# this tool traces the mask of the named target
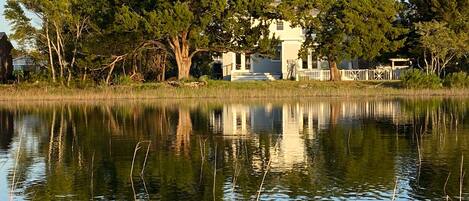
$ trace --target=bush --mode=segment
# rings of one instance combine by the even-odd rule
[[[84,80],[77,78],[79,79],[73,79],[72,82],[72,86],[79,89],[83,89],[96,87],[97,83],[92,80],[88,79],[83,81]]]
[[[443,83],[445,87],[454,88],[468,88],[469,86],[469,78],[466,72],[458,72],[456,73],[452,73],[447,76],[446,77]]]
[[[13,75],[17,80],[17,82],[19,82],[24,79],[25,75],[23,70],[15,70],[13,71]]]
[[[135,82],[130,76],[126,75],[121,75],[117,77],[114,80],[114,84],[119,85],[127,85],[134,84]]]
[[[442,86],[442,81],[437,75],[433,74],[427,74],[420,70],[415,69],[407,71],[401,76],[403,86],[406,88],[421,89],[432,89],[441,88]]]
[[[210,79],[210,77],[206,75],[202,75],[204,76],[199,77],[199,81],[204,82],[208,82]]]
[[[53,80],[49,73],[45,71],[35,71],[27,73],[25,71],[24,73],[24,81],[31,83],[43,82],[46,83],[53,83]],[[57,78],[57,82],[60,82],[60,80],[61,79]]]
[[[190,78],[185,78],[181,80],[178,80],[183,83],[194,82],[198,82],[199,80],[199,79],[192,76],[188,77]]]

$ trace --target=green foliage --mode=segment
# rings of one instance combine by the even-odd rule
[[[24,71],[22,70],[14,70],[13,72],[13,76],[16,77],[16,78],[19,83],[21,79],[22,80],[24,77]]]
[[[133,80],[131,76],[127,75],[119,75],[121,76],[117,76],[114,80],[113,83],[117,85],[129,85],[137,83],[137,82]]]
[[[179,80],[183,83],[198,82],[199,80],[199,79],[191,76],[190,77]]]
[[[208,83],[208,82],[210,79],[211,78],[207,75],[202,75],[204,76],[199,77],[199,81],[203,82]]]
[[[153,4],[148,4],[144,2],[124,6],[118,9],[115,26],[117,30],[137,32],[141,33],[143,41],[149,41],[158,48],[168,51],[176,62],[180,79],[189,77],[193,57],[200,52],[215,51],[223,52],[227,51],[246,52],[271,53],[278,41],[269,31],[270,20],[274,17],[276,12],[272,4],[273,0],[260,0],[256,1],[242,0],[237,1],[215,0],[194,0],[176,1],[158,0]]]
[[[456,73],[452,73],[445,77],[444,82],[443,81],[444,86],[451,88],[468,88],[469,86],[469,78],[466,72],[458,72]]]
[[[402,53],[408,56],[418,59],[420,64],[427,62],[425,66],[429,71],[433,71],[441,74],[446,67],[456,67],[462,63],[467,64],[466,56],[458,57],[463,49],[464,55],[468,55],[467,45],[468,43],[469,23],[469,1],[465,0],[410,0],[408,1],[402,1],[406,4],[407,9],[403,10],[401,16],[406,22],[406,26],[412,30],[408,35],[408,39]],[[461,47],[466,45],[466,48]]]
[[[469,33],[463,32],[458,33],[453,30],[449,28],[447,23],[435,21],[430,22],[416,23],[417,32],[420,36],[419,42],[424,52],[423,52],[427,70],[433,73],[441,74],[448,64],[454,60],[454,59],[459,58],[469,53]]]
[[[382,53],[396,50],[404,44],[403,35],[407,30],[397,25],[398,21],[397,15],[402,6],[396,0],[362,0],[350,1],[346,0],[328,1],[317,0],[313,1],[303,0],[305,1],[293,0],[297,3],[301,3],[302,8],[310,8],[308,13],[304,9],[296,10],[296,4],[291,5],[291,1],[282,1],[287,4],[292,6],[286,8],[295,12],[295,14],[290,14],[286,11],[288,17],[291,18],[307,30],[307,34],[306,41],[304,45],[305,51],[311,48],[316,55],[320,57],[328,57],[332,60],[337,61],[344,59],[362,58],[371,59],[381,55]],[[305,17],[305,15],[311,15],[317,12],[317,17]],[[300,22],[305,19],[309,21],[304,22]]]
[[[405,88],[414,89],[434,89],[441,88],[442,86],[442,80],[435,74],[427,74],[424,72],[420,70],[414,69],[407,71],[401,76],[402,83]]]
[[[33,46],[37,32],[36,28],[33,27],[31,23],[31,19],[27,17],[26,13],[22,8],[20,2],[13,0],[9,0],[6,2],[4,15],[7,20],[11,22],[11,29],[14,32],[10,35],[10,39],[17,41],[21,49],[25,49],[29,46]]]
[[[419,22],[426,22],[434,20],[441,22],[448,23],[450,28],[458,32],[466,30],[466,32],[469,28],[469,21],[467,20],[469,16],[469,1],[465,0],[409,0],[409,6],[411,10],[411,15],[408,16],[412,22],[416,23]]]

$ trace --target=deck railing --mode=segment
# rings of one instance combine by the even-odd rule
[[[233,63],[225,65],[222,67],[223,71],[223,77],[228,76],[232,74],[233,67]]]
[[[402,69],[396,69],[392,70],[391,68],[383,68],[381,69],[360,69],[344,70],[340,70],[341,76],[341,80],[347,81],[351,81],[355,80],[355,81],[390,80],[399,80],[401,76]],[[312,80],[316,80],[323,81],[330,80],[330,70],[306,69],[297,70],[294,74],[296,74],[297,80],[305,80],[303,79]],[[235,74],[233,71],[237,66],[233,63],[223,66],[223,77]]]
[[[341,79],[345,81],[350,80],[362,81],[377,80],[399,80],[400,78],[401,70],[381,69],[371,69],[373,70],[365,69],[356,69],[354,70],[340,70],[341,75]],[[330,79],[330,70],[303,70],[298,72],[299,79],[320,80],[322,81]]]
[[[306,71],[299,71],[297,72],[300,79],[318,80],[322,81],[326,80],[330,80],[330,70],[308,70]]]

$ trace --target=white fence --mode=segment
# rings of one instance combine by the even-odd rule
[[[382,68],[380,69],[360,69],[344,70],[340,70],[341,80],[346,81],[370,81],[377,80],[375,81],[384,80],[399,80],[401,76],[401,72],[405,69],[397,69],[393,70],[390,68]],[[318,80],[323,81],[330,80],[330,70],[306,69],[299,70],[294,70],[292,74],[297,76],[297,80]],[[234,64],[223,65],[223,77],[232,76],[237,74],[232,70],[236,68]],[[246,76],[249,75],[249,72],[242,72],[242,75]],[[256,73],[252,73],[253,77]]]
[[[341,79],[345,81],[350,80],[362,81],[377,80],[400,80],[401,70],[381,69],[375,69],[371,70],[365,69],[358,69],[356,70],[340,70],[341,75]],[[299,79],[319,80],[323,81],[324,80],[330,80],[330,70],[303,70],[297,72]]]

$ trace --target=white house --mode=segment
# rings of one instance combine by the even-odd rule
[[[281,43],[277,48],[275,58],[270,58],[260,57],[256,55],[249,55],[231,52],[225,53],[222,56],[219,60],[222,64],[224,79],[233,81],[240,80],[265,80],[288,79],[297,78],[300,76],[307,76],[312,73],[317,73],[317,70],[329,68],[327,61],[322,61],[317,58],[313,58],[310,54],[307,58],[299,58],[299,52],[303,43],[305,40],[305,35],[304,30],[300,27],[292,27],[288,21],[280,21],[272,23],[270,27],[270,32],[274,34],[280,39]],[[354,63],[350,62],[342,62],[339,66],[344,69],[351,69]],[[328,75],[325,71],[323,80],[327,79]]]
[[[298,80],[302,79],[317,80],[329,80],[330,76],[329,65],[327,61],[312,56],[311,54],[303,58],[299,58],[299,52],[306,38],[304,30],[300,27],[292,27],[291,23],[279,20],[271,24],[269,29],[271,33],[278,37],[281,42],[276,51],[276,55],[272,58],[261,57],[255,54],[250,55],[232,52],[224,53],[215,59],[222,68],[223,79],[232,81],[253,80],[268,80],[291,79]],[[392,65],[373,69],[358,69],[358,60],[348,61],[343,61],[337,65],[341,72],[341,80],[394,80],[400,78],[401,70],[409,68],[409,65],[397,66],[394,64],[397,62],[409,63],[410,59],[401,59],[390,59]]]

